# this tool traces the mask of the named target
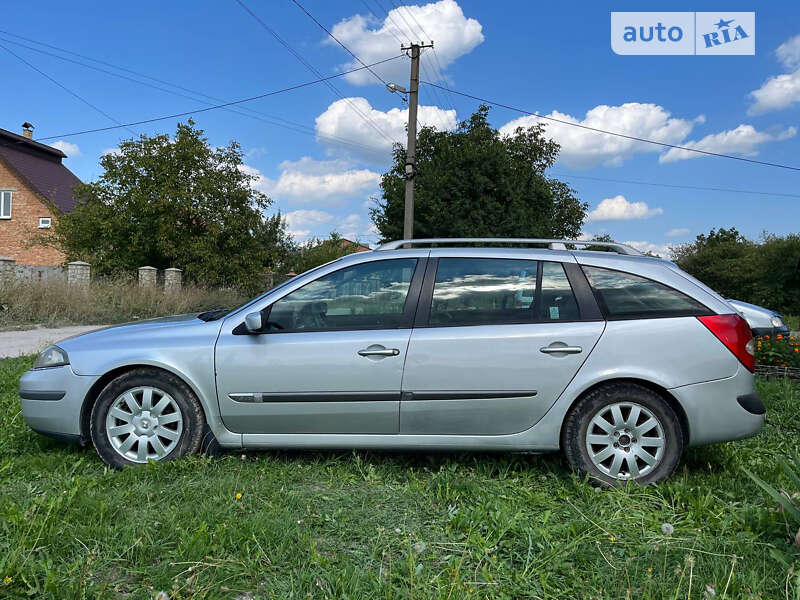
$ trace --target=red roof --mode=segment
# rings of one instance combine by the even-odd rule
[[[63,213],[72,212],[77,202],[73,195],[73,190],[80,181],[61,161],[67,155],[59,150],[0,128],[0,159],[4,160],[33,190],[51,202]]]

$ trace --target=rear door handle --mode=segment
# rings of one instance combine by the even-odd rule
[[[358,355],[363,357],[374,356],[396,356],[400,353],[399,349],[393,348],[388,348],[376,349],[367,348],[358,351]]]
[[[568,354],[576,354],[582,352],[582,347],[576,346],[549,346],[540,348],[540,352],[548,354],[555,354],[559,353]]]

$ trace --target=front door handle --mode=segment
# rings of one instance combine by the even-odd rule
[[[540,352],[548,354],[555,354],[559,353],[568,354],[576,354],[582,352],[582,347],[576,346],[549,346],[540,348]]]
[[[363,349],[358,351],[358,355],[363,357],[376,356],[396,356],[400,353],[399,349],[393,348],[370,348]]]

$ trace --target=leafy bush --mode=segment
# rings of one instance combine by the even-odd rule
[[[167,315],[197,312],[219,308],[232,308],[243,303],[247,298],[238,290],[209,288],[185,283],[179,292],[167,293],[160,287],[140,287],[136,281],[124,279],[103,279],[93,281],[86,287],[69,286],[65,280],[33,281],[17,280],[0,284],[0,329],[15,325],[38,324],[53,326],[72,324],[109,324]]]
[[[760,338],[756,338],[756,360],[757,364],[800,368],[800,339],[796,336],[788,336],[777,335],[776,337],[766,336]]]
[[[800,455],[795,454],[791,458],[780,461],[781,467],[793,486],[797,491],[791,493],[783,489],[779,490],[775,487],[767,483],[747,469],[743,468],[746,474],[758,485],[775,501],[781,506],[786,522],[787,530],[793,537],[795,546],[800,547]]]
[[[800,234],[789,234],[782,237],[766,233],[757,241],[747,239],[734,228],[728,229],[721,228],[697,236],[694,242],[672,248],[673,259],[681,268],[726,297],[749,302],[782,312],[797,313],[797,299],[800,295],[800,273],[797,269],[800,258]]]

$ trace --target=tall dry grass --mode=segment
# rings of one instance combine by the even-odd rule
[[[69,286],[64,280],[33,281],[17,280],[0,283],[0,329],[30,325],[42,325],[50,327],[77,324],[110,324],[160,316],[197,312],[220,308],[233,308],[248,299],[239,291],[227,289],[214,289],[185,283],[180,291],[166,293],[162,287],[140,287],[136,281],[103,279],[93,281],[86,287]]]

